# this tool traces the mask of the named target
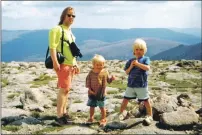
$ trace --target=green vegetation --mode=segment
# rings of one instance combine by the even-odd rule
[[[95,120],[100,121],[101,119],[101,113],[95,113],[94,118]]]
[[[50,98],[52,99],[49,99],[53,101],[52,105],[55,106],[57,106],[57,99]]]
[[[70,117],[71,115],[73,119],[74,117],[73,116],[80,118],[88,118],[89,117],[89,113],[87,112],[70,112]]]
[[[190,92],[193,94],[201,93],[201,90],[197,89],[195,89]]]
[[[121,95],[114,95],[113,98],[122,99],[123,99],[123,96]]]
[[[9,81],[5,78],[2,78],[1,80],[2,84],[1,88],[2,86],[2,88],[8,85],[9,85]]]
[[[16,96],[19,96],[20,94],[18,91],[17,93],[13,93],[8,95],[7,97],[8,99],[12,99]]]
[[[39,78],[33,79],[35,80],[30,83],[34,84],[30,87],[34,88],[39,87],[43,85],[46,85],[51,81],[56,79],[55,75],[54,77],[51,77],[45,74],[43,74],[38,77]]]
[[[188,78],[185,80],[181,80],[169,79],[165,79],[165,75],[161,75],[159,78],[160,81],[163,81],[171,85],[170,88],[197,88],[202,86],[201,84],[202,84],[200,79],[188,79]]]
[[[67,128],[72,127],[72,125],[66,125],[68,126],[56,127],[45,127],[44,129],[37,131],[31,134],[43,134],[55,131],[59,131],[64,129]]]
[[[108,91],[107,94],[118,94],[118,91],[116,90],[110,90],[112,91]]]
[[[40,117],[40,113],[35,111],[33,111],[32,113],[31,111],[31,116],[35,118],[39,118]]]
[[[3,126],[1,127],[2,129],[3,130],[15,132],[22,128],[21,126],[7,125],[8,126]]]
[[[109,83],[107,86],[115,88],[117,88],[121,91],[125,91],[125,90],[127,86],[128,85],[124,82],[119,80],[117,80],[113,81],[110,85]]]
[[[72,103],[82,103],[83,101],[79,99],[77,100],[76,100]]]

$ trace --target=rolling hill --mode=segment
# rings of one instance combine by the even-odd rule
[[[148,39],[149,50],[147,55],[151,56],[176,46],[180,44],[186,44],[184,45],[195,44],[200,42],[201,38],[192,35],[176,32],[168,29],[160,28],[148,28],[126,29],[98,29],[76,28],[71,29],[76,37],[76,42],[84,55],[84,59],[88,59],[95,53],[103,53],[107,58],[112,59],[123,59],[128,58],[130,53],[128,54],[131,50],[131,46],[135,38],[144,37]],[[21,31],[8,31],[2,30],[2,61],[8,62],[11,61],[44,61],[47,48],[48,44],[48,30]]]
[[[189,45],[191,46],[180,45],[171,49],[161,52],[151,57],[152,60],[178,60],[182,59],[191,60],[202,60],[202,43],[197,43],[199,44]]]

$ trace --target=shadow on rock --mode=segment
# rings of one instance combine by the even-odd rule
[[[7,116],[9,117],[5,117],[1,119],[2,123],[2,125],[6,126],[7,125],[14,125],[19,126],[23,124],[23,123],[31,125],[40,124],[44,125],[42,124],[44,124],[43,121],[42,121],[38,119],[33,117],[19,116]]]

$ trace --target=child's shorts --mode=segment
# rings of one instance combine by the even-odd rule
[[[63,64],[60,65],[60,70],[56,72],[58,77],[58,85],[57,83],[58,88],[62,88],[66,90],[70,89],[72,81],[73,76],[75,72],[74,67],[72,66],[67,65]]]
[[[103,101],[93,100],[95,99],[88,98],[87,106],[94,107],[98,107],[96,106],[103,107],[104,107],[106,103],[106,96]]]
[[[149,96],[148,87],[142,88],[135,88],[127,87],[125,93],[124,98],[127,99],[134,99],[138,98],[139,101],[143,101],[149,99]]]

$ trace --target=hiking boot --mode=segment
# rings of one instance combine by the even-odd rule
[[[64,115],[63,113],[64,120],[65,118],[66,123],[72,123],[73,121],[73,120],[66,112]]]
[[[64,116],[63,116],[59,118],[57,118],[56,123],[57,121],[60,126],[67,124],[67,122]]]

